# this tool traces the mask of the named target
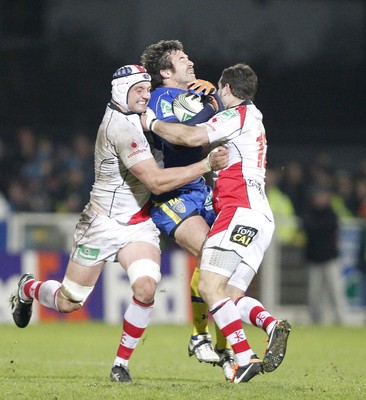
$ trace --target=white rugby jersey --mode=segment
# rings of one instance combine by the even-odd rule
[[[143,132],[138,114],[129,113],[124,115],[113,104],[109,104],[98,131],[95,148],[95,181],[91,193],[90,203],[108,216],[124,223],[133,224],[147,220],[150,216],[150,192],[147,187],[132,174],[128,169],[139,162],[153,157],[149,144]]]
[[[219,213],[222,209],[229,206],[249,208],[265,214],[269,219],[274,220],[264,189],[265,184],[266,158],[267,146],[265,130],[262,120],[262,114],[253,103],[244,101],[241,105],[222,111],[206,122],[198,125],[206,129],[210,143],[225,145],[229,151],[229,166],[225,169],[218,172],[213,195],[215,212]]]

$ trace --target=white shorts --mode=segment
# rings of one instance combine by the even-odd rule
[[[160,233],[151,219],[137,224],[130,225],[125,223],[121,223],[114,219],[98,214],[93,208],[88,205],[82,213],[74,233],[74,242],[70,258],[82,266],[92,266],[96,265],[102,261],[117,261],[117,254],[120,249],[133,242],[146,242],[153,245],[160,250],[159,241],[159,237]]]
[[[274,230],[274,222],[261,213],[245,208],[240,208],[230,207],[221,211],[217,217],[209,233],[203,249],[201,264],[201,269],[213,272],[225,276],[229,278],[229,283],[245,291],[248,285],[248,266],[256,273],[257,273],[263,258],[264,254],[270,243]]]

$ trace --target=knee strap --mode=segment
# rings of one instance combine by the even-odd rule
[[[160,266],[152,260],[148,259],[141,259],[135,261],[131,263],[127,271],[131,286],[133,285],[138,278],[147,276],[153,278],[158,284],[161,279]]]
[[[80,303],[82,306],[92,291],[94,286],[90,287],[82,286],[71,280],[66,276],[65,276],[62,283],[60,290],[60,294],[66,299],[73,303]]]

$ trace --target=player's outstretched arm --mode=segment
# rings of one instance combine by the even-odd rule
[[[198,162],[185,167],[166,168],[164,169],[159,168],[154,159],[152,158],[140,162],[131,167],[130,170],[139,180],[145,184],[151,192],[157,195],[173,190],[213,170],[217,170],[225,168],[228,166],[228,150],[221,146],[215,149],[204,159]]]
[[[209,144],[209,139],[205,129],[197,126],[187,126],[182,124],[172,123],[167,123],[156,119],[154,112],[149,109],[146,113],[142,114],[140,119],[144,130],[153,132],[167,141],[173,144],[191,147],[203,146]]]
[[[195,126],[186,126],[182,124],[173,124],[165,123],[157,119],[151,128],[154,133],[163,138],[169,142],[175,144],[190,147],[203,146],[209,144],[209,139],[205,129]]]

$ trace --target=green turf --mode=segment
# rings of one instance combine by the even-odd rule
[[[341,327],[316,327],[294,326],[290,335],[287,355],[282,365],[275,372],[256,377],[247,383],[235,385],[225,381],[220,368],[199,362],[187,356],[187,344],[190,331],[190,326],[152,326],[147,329],[129,364],[133,382],[127,384],[110,382],[109,374],[120,337],[120,327],[96,323],[56,323],[52,324],[32,325],[22,330],[11,325],[0,325],[0,399],[23,399],[46,400],[119,399],[138,400],[161,399],[191,400],[298,399],[366,399],[366,327],[349,328]],[[263,332],[248,326],[247,334],[253,348],[260,356],[265,346]]]

